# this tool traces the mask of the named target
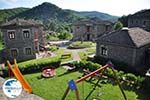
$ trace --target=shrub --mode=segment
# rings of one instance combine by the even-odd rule
[[[82,60],[84,61],[77,62],[73,62],[74,65],[78,68],[83,68],[81,69],[88,68],[89,68],[89,70],[93,71],[99,68],[100,67],[102,66],[96,63],[90,62],[92,61],[88,61]]]
[[[74,43],[70,44],[68,48],[71,49],[76,49],[87,48],[95,46],[95,44],[91,42],[82,42],[78,41],[76,42],[72,42]]]
[[[52,58],[48,58],[36,59],[23,62],[19,63],[18,64],[20,70],[23,74],[32,73],[38,72],[42,70],[42,68],[49,66],[52,68],[56,68],[59,67],[60,63],[61,62],[59,57],[54,57]],[[8,72],[7,68],[3,70],[4,76],[8,74],[6,73]]]
[[[50,49],[48,50],[53,52],[58,50],[60,48],[57,46],[51,46],[48,48]]]

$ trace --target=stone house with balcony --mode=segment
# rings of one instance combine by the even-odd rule
[[[136,28],[124,28],[120,30],[109,32],[111,33],[105,34],[97,39],[96,54],[97,57],[101,57],[103,58],[117,61],[122,62],[128,65],[130,69],[134,69],[134,71],[139,72],[141,72],[144,68],[149,67],[150,63],[150,32],[148,32],[140,28],[134,27]]]
[[[5,48],[3,51],[2,56],[3,60],[13,60],[15,58],[20,61],[32,59],[36,58],[36,52],[39,52],[41,48],[43,48],[45,44],[45,42],[43,30],[42,25],[33,20],[32,20],[15,19],[1,25],[0,27],[3,34],[3,36]]]
[[[95,41],[97,37],[101,36],[101,35],[109,32],[112,31],[112,23],[108,21],[103,21],[99,19],[82,19],[84,20],[79,20],[73,23],[73,41]]]

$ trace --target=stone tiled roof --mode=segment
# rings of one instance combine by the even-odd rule
[[[33,20],[29,20],[19,19],[15,19],[10,21],[9,21],[1,25],[2,29],[3,27],[14,26],[39,26],[43,25]]]
[[[141,17],[139,16],[146,17],[150,17],[150,9],[147,9],[139,11],[134,14],[129,16],[130,17]]]
[[[124,29],[116,31],[106,34],[105,34],[97,39],[97,42],[103,42],[107,43],[120,45],[123,46],[139,47],[149,44],[150,44],[150,32],[148,32],[140,28],[130,28],[128,29]]]

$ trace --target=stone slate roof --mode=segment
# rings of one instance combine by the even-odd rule
[[[90,24],[94,25],[95,24],[99,24],[112,25],[112,22],[106,20],[94,19],[83,19],[81,20],[76,21],[72,24],[75,25],[87,25],[85,24],[89,25],[87,24],[91,25]]]
[[[1,28],[5,28],[6,26],[6,28],[10,26],[39,26],[43,25],[33,20],[29,20],[19,19],[15,19],[10,21],[9,21],[1,25]]]
[[[97,39],[97,42],[101,42],[111,44],[115,44],[123,46],[137,47],[137,48],[145,45],[150,44],[150,32],[148,32],[140,28],[131,28],[127,29],[123,29],[116,31],[106,34],[105,34]]]
[[[146,10],[142,10],[135,13],[131,15],[128,16],[130,17],[148,17],[149,19],[150,15],[150,9],[144,9]]]

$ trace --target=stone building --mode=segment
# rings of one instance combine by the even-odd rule
[[[98,38],[97,43],[96,52],[96,56],[101,57],[108,59],[111,59],[117,61],[123,62],[135,69],[134,70],[139,72],[142,69],[149,66],[150,64],[150,33],[140,28],[123,28],[123,29],[111,32],[112,33],[105,34],[102,36]]]
[[[95,41],[97,37],[101,36],[103,34],[111,31],[112,29],[112,23],[108,21],[104,21],[97,19],[85,19],[83,20],[79,20],[73,23],[73,40],[75,41],[79,40],[82,41],[80,40],[87,41]]]
[[[128,20],[128,26],[129,28],[134,27],[139,27],[144,29],[150,32],[150,9],[148,10],[143,10],[136,13],[132,15],[129,15]]]
[[[7,22],[1,25],[1,27],[0,27],[3,34],[3,36],[5,48],[3,51],[3,59],[6,60],[13,60],[15,58],[20,61],[25,60],[32,59],[36,58],[36,52],[39,52],[40,49],[44,47],[45,43],[44,39],[44,35],[42,25],[38,23],[33,20],[32,20],[14,19],[14,20]]]

